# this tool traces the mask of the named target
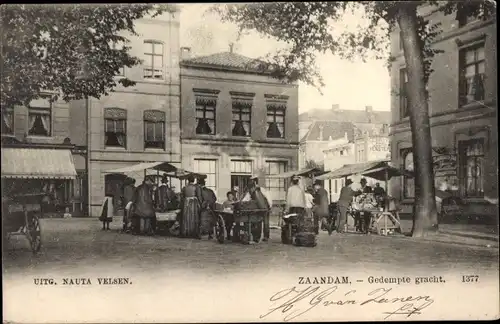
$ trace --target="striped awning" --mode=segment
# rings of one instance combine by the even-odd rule
[[[22,178],[45,179],[74,179],[77,175],[70,150],[64,149],[50,149],[28,148],[1,148],[1,178]]]

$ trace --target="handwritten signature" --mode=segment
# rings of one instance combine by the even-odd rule
[[[266,314],[260,315],[260,320],[276,312],[280,312],[285,315],[283,319],[286,322],[296,318],[308,312],[318,306],[328,307],[329,306],[337,306],[354,305],[363,306],[368,304],[391,305],[397,305],[398,308],[392,311],[384,311],[382,314],[386,315],[385,319],[398,315],[406,315],[406,317],[421,314],[423,310],[435,302],[430,296],[417,296],[391,297],[391,292],[394,288],[379,288],[372,291],[366,296],[354,299],[357,290],[350,290],[345,293],[338,292],[338,286],[334,286],[324,289],[320,286],[309,286],[305,288],[298,288],[295,286],[280,291],[274,294],[269,300],[273,305]],[[335,300],[333,296],[335,292],[337,296]]]

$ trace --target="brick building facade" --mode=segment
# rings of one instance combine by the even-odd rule
[[[265,180],[264,175],[280,173],[297,168],[298,124],[298,86],[294,84],[284,84],[250,67],[253,60],[232,52],[219,53],[203,57],[189,58],[189,49],[185,48],[186,58],[181,61],[181,128],[182,164],[183,168],[207,174],[207,186],[214,189],[219,200],[225,199],[226,192],[236,185],[243,189],[252,175],[259,176],[261,185],[266,187],[271,193],[274,201],[283,200],[285,196],[285,180]]]
[[[72,119],[73,128],[77,134],[75,138],[88,147],[88,172],[90,215],[97,216],[104,196],[109,195],[115,197],[115,205],[118,211],[123,207],[118,199],[120,195],[121,177],[114,175],[107,175],[106,171],[143,162],[168,161],[180,167],[181,159],[179,116],[180,89],[179,72],[179,12],[167,12],[153,19],[145,18],[135,21],[135,28],[140,36],[126,36],[130,40],[131,54],[144,60],[143,64],[129,68],[124,68],[123,73],[126,77],[136,82],[135,86],[126,88],[119,86],[110,95],[97,99],[80,100],[71,103],[76,113]],[[140,184],[145,174],[129,174]],[[82,123],[83,119],[88,121],[85,132]]]
[[[474,214],[495,214],[497,209],[486,202],[491,198],[498,199],[497,103],[496,98],[497,85],[496,44],[496,18],[485,21],[470,18],[466,19],[460,14],[445,15],[431,8],[422,8],[423,16],[432,23],[441,22],[442,32],[432,45],[445,51],[434,58],[432,65],[433,72],[428,84],[432,145],[434,157],[436,188],[453,190],[467,202],[467,212]],[[392,163],[407,169],[413,169],[411,134],[408,115],[408,104],[404,95],[406,76],[405,64],[398,30],[394,30],[391,37],[391,51],[396,60],[392,63],[391,74],[391,84],[393,91],[391,106],[392,116],[391,135]],[[414,191],[413,179],[404,179],[391,181],[391,193],[409,206],[413,203]]]

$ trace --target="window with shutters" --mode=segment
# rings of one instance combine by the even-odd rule
[[[126,132],[127,124],[127,111],[123,109],[117,108],[106,108],[104,111],[104,117],[105,147],[121,147],[126,148],[127,130]]]
[[[159,41],[151,40],[145,40],[144,43],[145,50],[144,55],[144,79],[151,79],[164,80],[164,52],[163,43]]]
[[[165,127],[165,112],[160,111],[156,110],[145,110],[144,113],[144,147],[147,148],[165,149],[165,136],[166,132]]]
[[[44,95],[37,99],[31,101],[28,107],[28,135],[35,136],[51,136],[52,126],[52,104],[50,96],[46,96]]]
[[[216,121],[215,117],[217,100],[214,98],[209,98],[205,97],[197,96],[195,100],[196,102],[196,134],[211,135],[215,135],[216,131]]]
[[[485,74],[485,58],[484,43],[460,50],[460,75],[459,82],[460,104],[464,105],[475,102],[484,100],[485,96],[484,86]]]
[[[460,185],[461,192],[463,197],[484,197],[484,191],[483,187],[484,177],[484,139],[471,139],[473,140],[460,141],[458,147],[459,147]]]

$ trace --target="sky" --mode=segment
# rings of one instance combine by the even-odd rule
[[[341,109],[348,109],[363,110],[365,106],[372,106],[374,110],[390,111],[390,76],[385,64],[385,60],[369,60],[365,63],[343,60],[330,54],[318,54],[317,63],[323,77],[325,86],[322,90],[323,96],[316,88],[300,83],[299,87],[299,113],[317,108],[322,109],[330,109],[333,104],[339,104]],[[180,27],[180,40],[181,46],[191,47],[191,56],[202,56],[220,52],[229,51],[229,44],[234,42],[233,52],[252,58],[257,58],[273,52],[280,45],[275,41],[261,36],[257,33],[253,32],[237,41],[237,30],[236,25],[229,23],[222,23],[216,14],[205,12],[212,4],[181,4]],[[354,28],[362,19],[358,16],[352,16],[343,19],[341,28]]]

